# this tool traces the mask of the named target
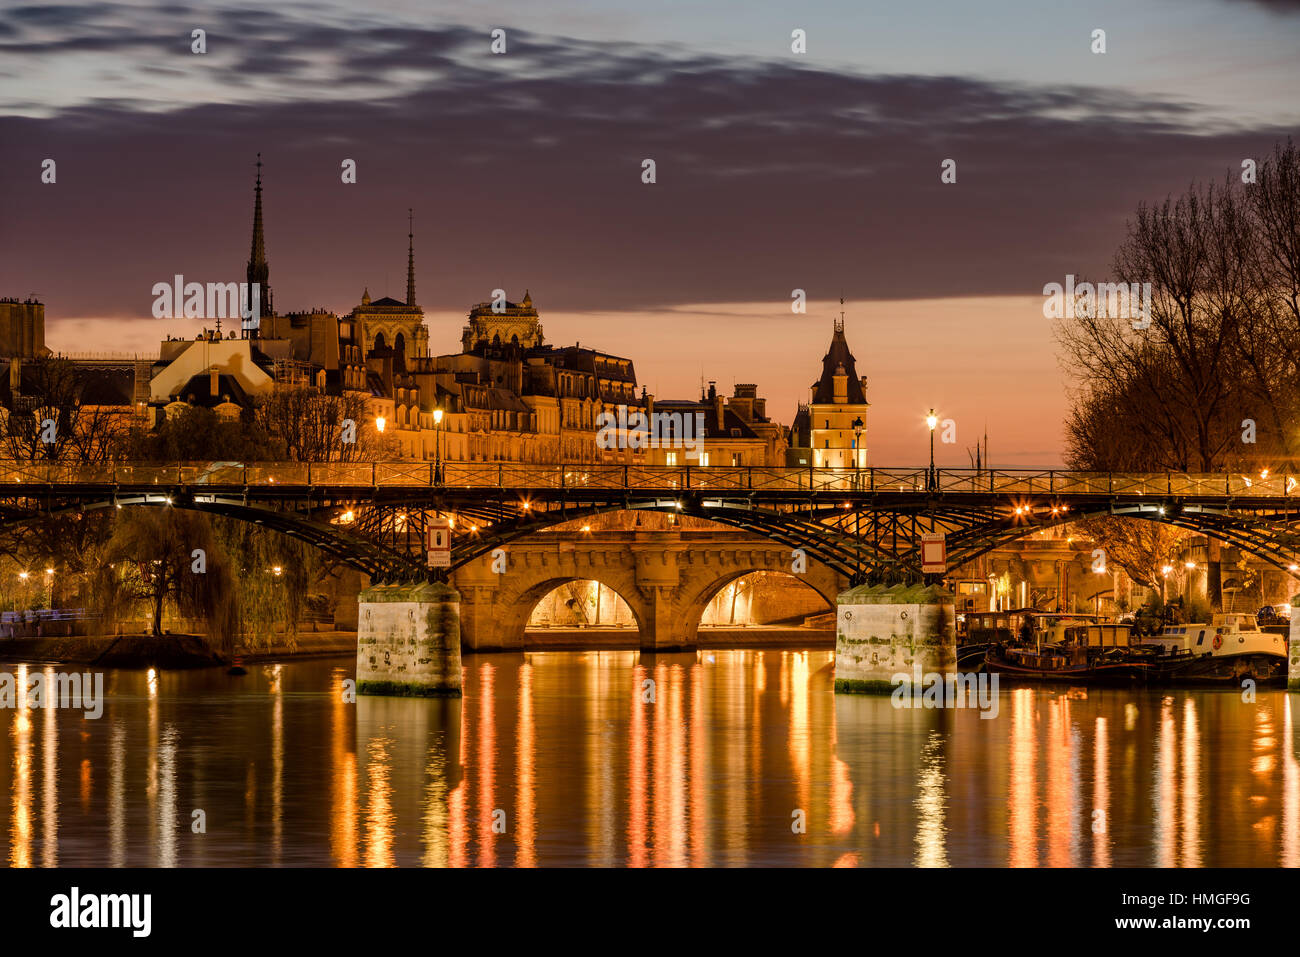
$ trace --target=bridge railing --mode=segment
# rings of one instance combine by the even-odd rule
[[[490,463],[455,462],[442,465],[443,486],[455,489],[485,488],[662,491],[678,490],[841,493],[926,493],[932,480],[939,494],[978,494],[1044,496],[1242,497],[1300,498],[1296,476],[1234,473],[1113,473],[1055,470],[938,469],[932,477],[928,469],[613,465]],[[244,463],[236,462],[86,464],[0,461],[0,490],[7,486],[260,487],[432,487],[438,484],[434,462],[379,462]]]

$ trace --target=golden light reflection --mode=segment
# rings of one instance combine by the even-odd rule
[[[395,865],[393,846],[393,832],[395,820],[392,804],[391,770],[389,764],[388,739],[376,737],[369,742],[367,750],[367,805],[366,809],[365,862],[367,867],[390,867]]]
[[[1181,768],[1182,780],[1181,785],[1182,819],[1181,824],[1182,858],[1179,866],[1196,868],[1202,866],[1200,827],[1199,818],[1202,806],[1200,780],[1200,758],[1202,743],[1200,737],[1195,703],[1190,696],[1184,702],[1182,735],[1183,733]]]
[[[1284,730],[1282,800],[1283,824],[1279,863],[1285,867],[1292,868],[1300,866],[1300,764],[1296,760],[1295,727],[1295,718],[1292,705],[1292,695],[1285,694],[1282,701]]]
[[[536,746],[533,707],[533,666],[526,661],[520,669],[517,703],[518,722],[516,752],[517,781],[516,826],[516,866],[533,867],[537,866],[535,845],[536,839],[535,753]]]
[[[42,867],[58,867],[58,810],[59,804],[57,774],[58,770],[58,749],[57,700],[46,700],[44,709],[42,739]],[[46,667],[43,672],[47,694],[51,694],[56,685],[56,674],[53,667]]]
[[[1091,829],[1093,836],[1093,864],[1098,867],[1111,867],[1111,810],[1110,805],[1108,720],[1100,715],[1095,720],[1094,743],[1094,760],[1093,805],[1091,817]]]
[[[331,754],[329,839],[331,857],[338,867],[354,867],[357,863],[357,771],[354,739],[355,735],[354,720],[355,705],[344,701],[344,683],[348,674],[341,669],[335,669],[331,675],[331,704],[330,737]]]
[[[917,795],[914,801],[917,818],[915,839],[916,847],[915,865],[919,867],[947,867],[945,812],[945,786],[942,747],[943,735],[932,730],[922,751],[917,782]]]
[[[495,691],[495,669],[490,662],[484,661],[479,666],[480,695],[479,699],[478,744],[476,759],[478,779],[478,832],[479,856],[476,865],[488,867],[494,866],[496,862],[496,842],[498,835],[493,825],[497,807],[495,789],[495,773],[497,758],[494,699]]]
[[[9,864],[14,867],[31,867],[32,824],[31,819],[32,755],[30,711],[25,694],[28,680],[27,665],[16,665],[14,676],[15,686],[18,691],[11,732],[13,759],[13,775],[11,801]]]
[[[1154,844],[1157,867],[1173,867],[1176,861],[1174,824],[1177,800],[1177,761],[1176,734],[1172,709],[1172,698],[1165,696],[1161,702],[1159,724],[1155,746],[1155,778],[1152,788]]]
[[[1036,735],[1035,691],[1030,688],[1017,688],[1010,693],[1011,719],[1010,725],[1008,791],[1009,867],[1037,867],[1037,787],[1036,778],[1038,761]]]
[[[629,790],[628,832],[628,862],[630,867],[645,867],[647,863],[647,758],[648,743],[647,712],[651,706],[643,702],[642,689],[648,674],[647,669],[638,661],[633,670],[633,692],[630,698],[629,734],[628,738],[629,758],[628,786]]]

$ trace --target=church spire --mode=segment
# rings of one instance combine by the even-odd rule
[[[408,220],[409,224],[408,237],[408,260],[406,306],[414,308],[416,306],[415,295],[415,273],[413,247],[413,210],[408,209]]]
[[[269,268],[266,258],[263,225],[261,172],[262,164],[260,151],[257,155],[257,173],[255,185],[255,201],[252,243],[246,275],[251,297],[251,290],[254,283],[258,283],[258,302],[259,316],[271,314],[271,294],[269,286]],[[251,332],[251,338],[256,338],[257,327],[247,318],[243,323],[246,335]]]

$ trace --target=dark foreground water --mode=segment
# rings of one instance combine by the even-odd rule
[[[1268,690],[1252,703],[1222,692],[1002,688],[994,720],[973,711],[895,710],[887,699],[832,694],[832,653],[772,650],[648,656],[626,651],[467,656],[463,701],[368,698],[343,701],[351,661],[317,661],[253,666],[244,678],[217,672],[107,674],[105,713],[94,721],[73,710],[0,710],[0,854],[12,866],[419,865],[892,865],[1259,866],[1300,864],[1300,777],[1296,757],[1297,697]],[[645,702],[645,679],[654,679],[654,703]]]

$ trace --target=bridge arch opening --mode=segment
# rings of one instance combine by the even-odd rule
[[[496,639],[504,647],[531,647],[591,641],[594,633],[600,633],[615,643],[635,645],[649,617],[633,582],[611,584],[608,580],[581,578],[574,576],[557,576],[536,583],[515,597],[496,606],[505,613],[495,621]]]
[[[835,595],[824,593],[800,576],[777,570],[737,570],[713,581],[684,610],[683,617],[690,641],[739,639],[765,636],[777,640],[806,640],[812,642],[833,640],[835,623]]]
[[[592,579],[573,579],[557,586],[537,600],[526,623],[529,630],[589,629],[593,628],[636,629],[636,619],[628,603],[612,587]]]

